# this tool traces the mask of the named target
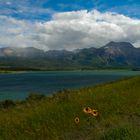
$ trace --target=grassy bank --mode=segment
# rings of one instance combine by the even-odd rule
[[[140,77],[136,77],[128,79],[119,81],[101,85],[100,86],[85,88],[77,90],[67,90],[61,91],[55,95],[51,97],[35,96],[31,96],[24,102],[15,104],[8,102],[1,104],[2,106],[0,110],[0,140],[139,140],[140,138]],[[99,116],[95,117],[90,114],[83,113],[83,107],[90,107],[98,110]],[[74,119],[78,117],[80,122],[76,124]]]
[[[10,70],[0,70],[0,74],[9,74],[22,73],[27,72],[25,71],[21,70],[23,71]]]
[[[0,70],[0,74],[6,74],[9,73],[7,74],[17,73],[17,71],[4,70]]]

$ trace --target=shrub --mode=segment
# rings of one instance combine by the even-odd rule
[[[33,93],[29,94],[29,95],[26,99],[26,101],[30,101],[33,100],[31,101],[36,100],[41,100],[45,98],[45,95]]]
[[[0,103],[0,104],[2,108],[7,108],[12,107],[16,105],[14,102],[15,101],[10,100],[6,100]]]

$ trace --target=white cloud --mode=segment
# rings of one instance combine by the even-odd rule
[[[94,47],[99,47],[106,44],[110,41],[127,41],[133,43],[136,47],[140,47],[140,19],[133,19],[119,14],[108,12],[102,13],[96,10],[88,12],[87,10],[82,10],[80,11],[66,12],[54,14],[50,21],[42,22],[31,22],[23,20],[18,20],[10,17],[2,16],[0,18],[0,46],[19,47],[27,47],[31,46],[46,50],[51,49],[66,49],[71,50],[79,48]]]

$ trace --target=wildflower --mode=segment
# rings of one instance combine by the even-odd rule
[[[83,110],[84,113],[91,114],[92,113],[92,109],[89,107],[85,107]]]
[[[85,107],[83,110],[84,113],[94,115],[92,116],[97,117],[98,115],[98,111],[94,109],[92,109],[89,107]]]
[[[98,115],[98,111],[96,110],[92,110],[92,115],[95,117],[99,116]]]
[[[79,124],[80,120],[79,117],[76,117],[74,121],[75,121],[75,124]]]

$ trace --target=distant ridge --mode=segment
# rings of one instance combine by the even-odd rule
[[[131,43],[127,42],[114,42],[112,41],[103,46],[99,48],[90,47],[92,48],[90,48],[80,49],[72,51],[62,50],[54,50],[44,51],[33,47],[23,48],[0,48],[0,67],[4,66],[17,67],[24,67],[29,68],[27,67],[33,68],[33,67],[37,68],[52,69],[69,69],[94,68],[99,67],[103,68],[108,67],[140,67],[140,48],[135,48]],[[16,59],[16,64],[15,62]]]

